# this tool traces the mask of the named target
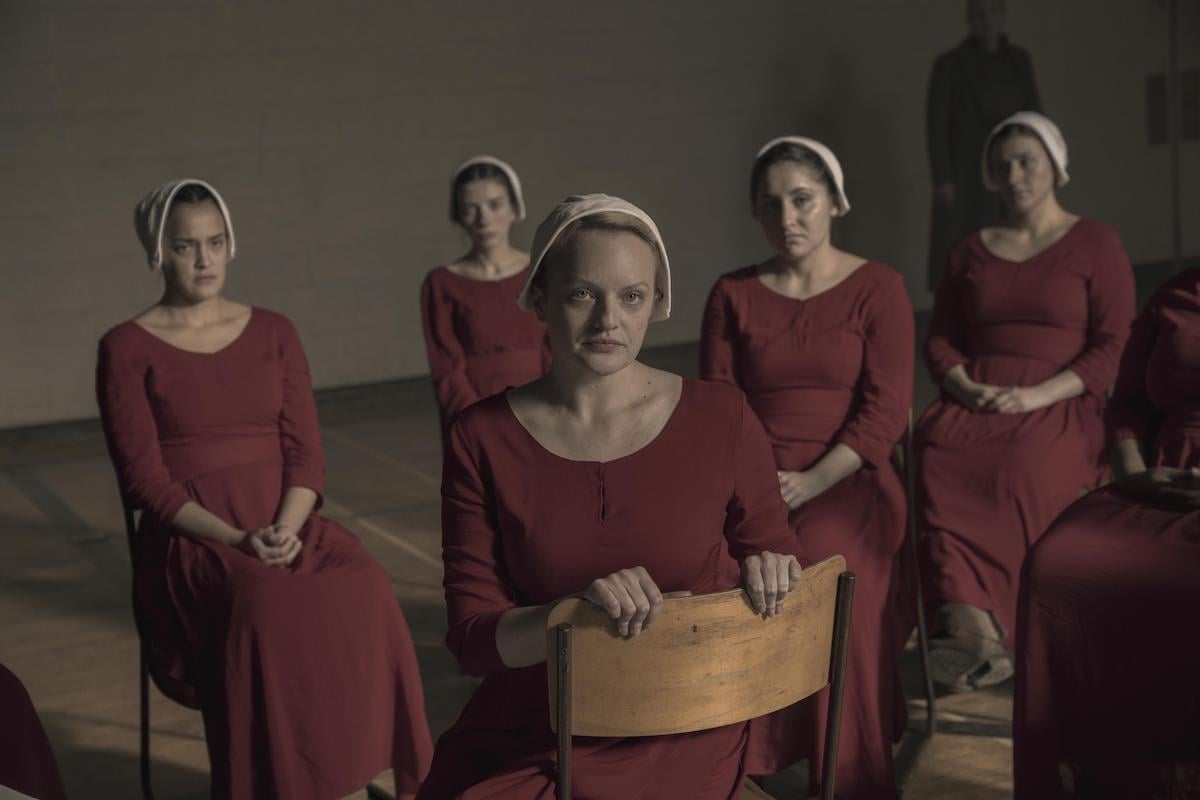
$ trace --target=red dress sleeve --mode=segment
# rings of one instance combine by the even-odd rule
[[[1135,319],[1121,358],[1113,395],[1105,407],[1105,420],[1111,442],[1135,439],[1144,446],[1149,444],[1157,414],[1146,389],[1146,371],[1158,334],[1159,305],[1162,294],[1161,289]]]
[[[888,280],[880,282],[880,290],[871,295],[866,313],[867,317],[862,371],[858,385],[859,398],[852,415],[835,440],[851,448],[868,464],[879,467],[889,462],[894,445],[902,438],[912,402],[915,338],[913,311],[902,280],[897,273],[889,273]]]
[[[447,644],[465,674],[482,676],[508,669],[500,657],[496,643],[496,627],[503,613],[516,607],[510,578],[502,560],[500,537],[489,502],[485,482],[462,424],[452,423],[448,434],[443,466],[442,497],[442,550],[444,569],[444,586],[448,618]]]
[[[451,305],[438,289],[431,273],[422,284],[421,309],[427,355],[432,380],[444,427],[448,426],[456,414],[479,399],[466,376],[466,360],[465,353],[454,331]]]
[[[805,567],[811,563],[804,555],[798,539],[788,522],[788,509],[781,496],[772,448],[761,424],[739,391],[740,409],[732,465],[735,489],[726,509],[725,534],[730,555],[738,561],[765,551],[795,555]]]
[[[924,352],[927,367],[935,383],[940,387],[947,372],[956,366],[966,364],[969,359],[965,353],[967,346],[968,323],[962,309],[966,294],[964,281],[956,265],[953,250],[946,271],[938,285],[931,317],[929,333],[925,343]]]
[[[721,382],[737,386],[735,355],[736,332],[730,306],[730,298],[726,291],[724,280],[718,280],[710,292],[703,316],[700,346],[700,379]]]
[[[162,459],[156,423],[145,388],[146,366],[137,359],[113,332],[100,340],[96,376],[96,392],[105,439],[123,497],[147,516],[157,530],[168,531],[179,510],[191,499],[182,485],[173,481]]]
[[[282,318],[279,342],[284,371],[284,381],[279,426],[284,463],[283,488],[302,487],[313,490],[318,496],[314,511],[322,506],[326,464],[308,362],[299,337],[292,323]]]
[[[1105,227],[1105,235],[1094,246],[1094,266],[1088,289],[1088,328],[1086,349],[1068,367],[1080,377],[1089,393],[1100,397],[1113,385],[1135,310],[1135,287],[1131,264],[1117,235]]]

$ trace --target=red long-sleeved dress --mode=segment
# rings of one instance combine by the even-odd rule
[[[1062,788],[1059,764],[1081,767],[1096,782],[1120,798],[1175,797],[1158,782],[1157,771],[1176,762],[1191,762],[1193,789],[1200,755],[1200,641],[1194,633],[1200,608],[1200,510],[1181,510],[1136,499],[1110,486],[1078,500],[1060,516],[1027,556],[1021,584],[1014,725],[1015,797],[1043,800],[1070,797]],[[1136,320],[1123,355],[1114,395],[1105,414],[1113,440],[1136,438],[1148,454],[1148,467],[1200,468],[1200,270],[1191,269],[1171,280],[1158,291]]]
[[[66,793],[53,750],[29,694],[17,676],[0,663],[0,795],[6,794],[3,790],[8,789],[39,800],[66,800]]]
[[[550,350],[544,325],[533,312],[521,309],[514,300],[528,276],[528,269],[497,281],[477,280],[456,274],[442,265],[432,270],[422,284],[421,311],[429,366],[444,430],[458,412],[475,402],[509,388],[528,383],[544,375],[550,364]]]
[[[186,502],[193,501],[239,530],[269,527],[288,487],[306,487],[322,495],[325,465],[307,360],[292,324],[279,314],[255,307],[243,332],[225,348],[207,355],[177,348],[130,321],[116,326],[100,340],[96,390],[107,441],[123,496],[142,511],[139,548],[134,566],[135,611],[156,683],[169,697],[202,710],[212,771],[212,795],[221,798],[279,797],[326,800],[361,789],[380,771],[393,765],[398,787],[413,792],[425,772],[432,752],[418,667],[409,631],[385,573],[351,532],[313,511],[299,533],[304,548],[290,568],[274,568],[232,546],[174,531],[171,522]]]
[[[918,455],[918,515],[923,547],[923,567],[931,610],[947,603],[964,603],[996,613],[1012,644],[1020,567],[1027,550],[1062,510],[1101,479],[1104,444],[1102,413],[1104,395],[1113,383],[1134,311],[1134,284],[1131,266],[1114,229],[1084,218],[1047,249],[1022,263],[1005,260],[989,252],[976,231],[953,248],[936,299],[924,357],[937,385],[954,366],[962,365],[974,381],[1001,386],[1033,386],[1069,368],[1086,386],[1084,394],[1032,412],[1016,414],[983,413],[967,409],[945,393],[925,413],[914,436]]]
[[[868,261],[837,285],[810,299],[799,300],[781,295],[762,283],[754,266],[723,275],[710,293],[701,338],[701,377],[740,386],[766,430],[779,471],[805,471],[840,442],[863,458],[864,467],[790,514],[790,522],[800,545],[814,561],[840,553],[858,577],[852,626],[837,784],[839,797],[876,799],[896,796],[891,744],[903,724],[904,713],[896,663],[908,614],[900,596],[903,583],[898,560],[906,525],[905,494],[891,462],[893,448],[903,435],[912,394],[914,350],[913,313],[900,275],[888,265]],[[824,741],[824,702],[798,705],[752,722],[747,768],[753,774],[770,774],[808,756],[820,759]]]
[[[724,568],[727,548],[738,558],[764,551],[799,554],[787,524],[766,438],[740,392],[725,387],[685,379],[679,402],[660,434],[639,451],[607,462],[567,460],[544,449],[514,416],[504,393],[482,401],[458,416],[450,428],[443,475],[443,554],[449,627],[447,642],[465,672],[485,678],[454,726],[440,738],[429,777],[418,796],[426,800],[548,800],[554,797],[555,736],[550,730],[545,662],[518,670],[505,667],[496,648],[496,628],[501,615],[512,608],[544,604],[587,589],[592,581],[624,568],[643,566],[663,591],[713,592],[733,587]],[[691,734],[641,738],[575,738],[573,755],[574,795],[581,800],[734,800],[739,796],[747,725],[743,723]]]

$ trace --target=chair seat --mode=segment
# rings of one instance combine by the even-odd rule
[[[775,800],[771,796],[749,778],[746,778],[743,784],[740,796],[740,800]]]

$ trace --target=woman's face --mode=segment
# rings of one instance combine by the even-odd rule
[[[656,301],[655,281],[659,258],[654,249],[640,237],[628,231],[580,230],[550,268],[535,303],[539,315],[546,323],[555,361],[573,364],[597,375],[614,374],[635,361],[640,351]]]
[[[491,178],[468,182],[459,188],[458,198],[459,222],[466,231],[475,249],[485,249],[507,242],[510,229],[515,220],[516,214],[507,187],[503,181]]]
[[[800,260],[828,242],[832,220],[840,213],[824,182],[812,167],[785,159],[769,167],[761,179],[755,204],[756,215],[770,245],[782,257],[790,261]]]
[[[163,233],[163,274],[168,287],[180,298],[189,303],[198,303],[218,296],[223,288],[228,257],[228,239],[224,219],[216,203],[210,199],[199,203],[174,203],[170,212]]]
[[[1008,208],[1017,214],[1026,213],[1040,204],[1053,194],[1056,180],[1055,166],[1037,135],[1017,132],[1008,136],[993,146],[990,156],[990,168],[995,183]]]

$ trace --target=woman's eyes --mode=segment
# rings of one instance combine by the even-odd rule
[[[642,302],[645,297],[645,293],[639,290],[630,290],[622,295],[623,301],[629,304],[636,304]],[[591,291],[581,288],[570,291],[570,299],[580,301],[594,299],[594,295]]]

